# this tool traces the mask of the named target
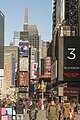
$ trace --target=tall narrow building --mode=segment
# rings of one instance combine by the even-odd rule
[[[0,11],[0,69],[4,69],[4,18],[5,18],[3,13]]]
[[[29,25],[28,22],[28,10],[26,7],[24,13],[24,18],[23,31],[20,32],[20,40],[27,41],[28,39],[30,46],[34,46],[32,47],[36,48],[36,55],[37,53],[36,57],[37,55],[37,60],[36,61],[38,64],[39,67],[39,33],[36,25]]]
[[[13,42],[14,46],[18,46],[19,44],[20,36],[20,32],[19,31],[15,31],[14,34],[13,38]]]
[[[28,10],[29,9],[25,8],[24,15],[24,20],[23,31],[27,32],[28,30]]]

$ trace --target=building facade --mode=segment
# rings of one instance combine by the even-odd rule
[[[52,34],[54,30],[56,25],[56,0],[52,0],[52,25],[53,23],[52,28]]]
[[[19,31],[15,31],[14,33],[13,40],[13,44],[14,46],[18,46],[19,44],[20,36],[20,32]]]
[[[80,39],[75,37],[79,36],[79,20],[78,15],[79,17],[78,13],[79,9],[79,3],[78,5],[79,1],[77,0],[70,0],[72,1],[66,0],[57,0],[56,3],[56,17],[52,17],[56,19],[56,24],[54,30],[52,32],[52,40],[50,46],[52,47],[48,50],[52,51],[51,56],[52,57],[54,62],[53,64],[56,65],[56,60],[57,62],[57,70],[58,71],[54,70],[54,76],[51,77],[56,78],[53,81],[54,85],[53,83],[53,90],[54,92],[54,87],[58,88],[62,86],[64,91],[63,92],[63,96],[67,96],[67,98],[71,98],[69,97],[73,98],[71,99],[76,98],[79,102],[80,100],[80,91],[79,87],[78,83],[79,85],[79,81],[77,78],[77,82],[71,77],[70,81],[68,81],[69,79],[67,75],[67,81],[66,78],[64,76],[64,65],[63,60],[65,60],[65,58],[66,54],[62,54],[64,55],[61,54],[66,52],[63,52],[66,45],[65,44],[65,40],[63,39],[66,39],[66,44],[70,45],[69,46],[69,47],[73,46],[73,43],[72,44],[71,39],[73,39],[73,42],[77,41],[76,39]],[[76,96],[73,94],[75,91],[76,95]],[[67,84],[66,87],[68,88],[65,88],[65,84]],[[69,91],[73,91],[72,93]],[[66,94],[68,93],[70,92],[70,94]],[[73,70],[71,71],[76,71],[74,70]],[[61,96],[58,97],[61,98]],[[68,64],[67,62],[66,65]],[[73,38],[71,38],[72,36]],[[58,83],[58,87],[57,85]],[[73,89],[74,87],[74,91]],[[59,92],[58,90],[57,92]],[[78,65],[79,67],[79,64]],[[56,75],[58,76],[55,76]],[[58,94],[59,96],[59,93]],[[60,100],[61,102],[61,99]]]
[[[80,1],[78,0],[78,23],[79,33],[79,37],[80,35]]]
[[[42,59],[44,59],[44,57],[47,57],[47,50],[50,44],[50,42],[44,41],[42,40],[41,50],[42,54]]]
[[[16,46],[5,46],[4,49],[4,77],[5,81],[6,89],[9,89],[13,84],[13,77],[14,79],[13,72],[13,68],[16,66],[14,64],[18,63],[18,47]],[[13,62],[13,58],[14,56],[14,60]]]
[[[4,14],[0,11],[0,69],[4,69],[4,22],[5,18]]]

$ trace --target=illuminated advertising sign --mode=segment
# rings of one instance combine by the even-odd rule
[[[28,72],[20,72],[20,86],[28,86]]]
[[[32,63],[32,79],[36,79],[37,77],[37,71],[38,63]]]
[[[20,57],[20,71],[28,71],[28,57]]]
[[[80,37],[64,37],[64,80],[80,80]]]
[[[20,56],[23,57],[28,57],[29,55],[29,42],[28,41],[26,42],[20,42],[19,45]]]
[[[8,120],[8,116],[12,116],[12,108],[1,108],[1,120]]]

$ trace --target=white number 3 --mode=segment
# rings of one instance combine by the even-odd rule
[[[75,59],[76,57],[75,52],[74,54],[75,48],[68,48],[68,50],[72,51],[70,52],[71,58],[70,56],[66,57],[71,60]]]

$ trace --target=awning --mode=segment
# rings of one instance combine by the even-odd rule
[[[48,82],[49,80],[49,83],[51,79],[51,75],[39,75],[38,78],[38,80],[45,80],[43,81]]]
[[[38,79],[40,79],[43,78],[41,79],[46,78],[51,78],[51,75],[39,75]]]

